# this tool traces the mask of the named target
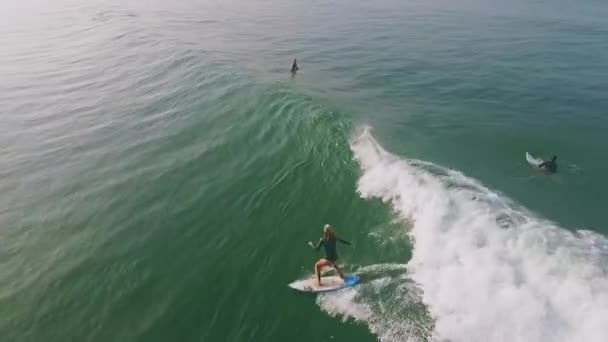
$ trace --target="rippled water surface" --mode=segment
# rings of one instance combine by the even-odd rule
[[[608,164],[605,160],[608,98],[608,6],[602,2],[460,0],[454,1],[272,1],[32,1],[5,4],[0,15],[0,278],[0,337],[13,341],[605,341],[608,302],[608,243],[605,214]],[[353,247],[339,246],[344,270],[361,274],[363,283],[353,288],[317,296],[295,293],[286,284],[310,275],[317,255],[305,243],[319,238],[323,223],[333,223],[339,235],[353,242]],[[558,154],[558,173],[550,176],[535,171],[523,158],[526,151],[543,158]],[[301,70],[293,77],[288,71],[292,58],[298,58]]]

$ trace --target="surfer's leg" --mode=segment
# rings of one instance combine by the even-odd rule
[[[344,275],[342,271],[339,266],[338,267],[337,261],[333,261],[335,262],[332,262],[332,265],[335,269],[340,277],[340,278],[344,279]]]
[[[327,260],[328,259],[322,258],[315,264],[315,273],[317,280],[317,285],[320,286],[321,286],[321,274],[320,272],[322,267],[326,266],[331,263]]]

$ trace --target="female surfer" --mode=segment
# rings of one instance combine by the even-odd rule
[[[308,244],[314,249],[318,251],[322,245],[325,251],[325,258],[322,258],[316,262],[314,268],[317,281],[317,286],[321,286],[321,277],[320,272],[322,267],[328,266],[333,267],[341,278],[344,278],[344,274],[337,264],[338,256],[336,242],[339,241],[347,245],[351,243],[338,237],[334,234],[332,226],[325,224],[323,231],[323,235],[320,239],[318,244],[315,246],[311,240]]]

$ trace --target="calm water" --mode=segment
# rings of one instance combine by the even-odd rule
[[[601,1],[409,1],[275,1],[31,1],[3,5],[0,15],[0,235],[0,334],[2,341],[196,341],[605,341],[608,334],[608,257],[606,132],[608,128],[608,5]],[[319,296],[294,293],[286,284],[310,275],[317,256],[305,243],[319,238],[324,223],[330,223],[355,246],[339,249],[346,271],[360,273],[364,282],[355,288]],[[526,150],[543,158],[558,154],[559,172],[549,177],[534,171],[524,160]],[[287,71],[293,58],[298,58],[301,70],[294,78]]]

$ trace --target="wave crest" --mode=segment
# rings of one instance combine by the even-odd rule
[[[608,315],[608,240],[599,234],[586,230],[570,231],[536,216],[499,193],[489,190],[481,184],[457,171],[446,169],[428,162],[401,158],[386,151],[373,137],[369,127],[364,127],[351,141],[351,148],[361,169],[361,175],[358,181],[358,190],[363,198],[379,198],[391,205],[398,218],[408,222],[408,233],[414,244],[413,256],[407,265],[408,275],[422,290],[422,298],[434,320],[433,339],[455,341],[555,341],[604,341],[608,331],[605,319]],[[373,315],[369,313],[360,319],[374,323]]]

